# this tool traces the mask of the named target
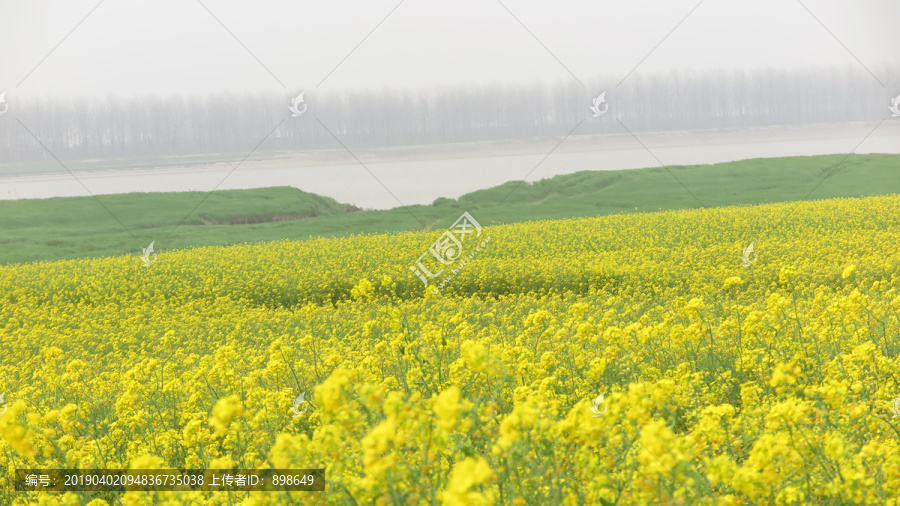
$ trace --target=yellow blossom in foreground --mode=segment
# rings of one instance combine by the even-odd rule
[[[738,276],[733,276],[726,279],[723,283],[723,288],[727,290],[733,287],[742,285],[744,280]]]
[[[452,386],[437,396],[433,409],[438,417],[438,425],[447,430],[452,430],[457,426],[461,408],[460,401],[460,390],[457,386]]]
[[[209,421],[210,425],[215,428],[215,436],[222,436],[226,434],[233,419],[243,414],[243,406],[238,395],[235,394],[219,399],[216,403],[212,411],[212,415]]]
[[[121,503],[211,506],[291,504],[299,497],[313,504],[620,504],[855,504],[900,506],[900,441],[891,426],[900,388],[891,381],[900,365],[900,196],[647,213],[484,227],[481,234],[494,239],[434,295],[408,270],[436,234],[418,232],[172,250],[147,269],[133,256],[0,266],[0,394],[0,463],[5,469],[124,468],[324,468],[319,492],[126,492]],[[86,504],[98,497],[92,491],[50,495],[19,492],[0,486],[0,504]],[[766,261],[747,270],[736,257],[749,236],[766,243]],[[293,400],[302,395],[301,417],[292,416]],[[604,402],[594,414],[592,401],[602,393]],[[460,256],[468,258],[471,249],[467,238]]]
[[[843,271],[841,275],[843,279],[849,278],[854,273],[856,266],[851,264],[846,267]]]
[[[494,495],[489,491],[477,491],[478,486],[488,483],[492,478],[494,474],[486,461],[479,457],[467,457],[456,465],[450,473],[449,482],[445,490],[440,493],[441,503],[451,506],[478,505],[492,505],[495,501]]]

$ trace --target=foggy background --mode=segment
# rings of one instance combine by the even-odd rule
[[[897,63],[899,3],[892,0],[757,0],[749,3],[732,0],[567,0],[555,2],[528,0],[462,0],[445,4],[419,0],[304,2],[261,0],[250,3],[233,0],[159,0],[151,3],[134,0],[47,0],[39,2],[2,1],[0,88],[9,92],[8,99],[42,96],[162,95],[284,90],[291,94],[303,90],[369,89],[542,82],[546,85],[564,79],[583,83],[599,75],[613,76],[617,82],[640,63],[638,74],[686,70],[781,68],[827,65],[875,68]]]
[[[279,0],[247,2],[209,0],[140,2],[133,0],[13,2],[1,0],[3,29],[0,33],[0,86],[10,110],[0,120],[0,174],[62,172],[61,165],[81,160],[211,154],[234,170],[246,157],[281,150],[341,149],[352,153],[374,147],[484,141],[542,139],[533,143],[546,154],[561,137],[677,130],[728,129],[783,125],[877,123],[889,117],[889,100],[900,93],[900,67],[897,63],[899,3],[891,0],[842,1],[838,0],[572,1],[465,0],[446,5],[418,0],[295,3]],[[497,166],[499,182],[522,177],[535,166],[530,158],[514,168]],[[846,142],[828,142],[836,152],[847,152],[866,134],[848,128]],[[605,91],[609,112],[599,119],[590,116],[591,99]],[[309,109],[300,118],[291,118],[288,105],[302,91]],[[230,172],[195,181],[199,189],[220,187]],[[133,191],[123,185],[96,183],[95,192]],[[8,195],[20,194],[13,181],[0,179]],[[85,193],[74,181],[70,191],[54,190],[53,195]],[[610,168],[629,168],[638,163],[633,156]],[[800,145],[788,154],[819,154]],[[423,171],[418,190],[433,183]],[[301,187],[305,176],[283,181]],[[91,162],[76,164],[80,170],[91,169]],[[659,164],[641,157],[645,167]]]
[[[565,80],[555,84],[458,86],[412,92],[389,89],[305,94],[306,114],[292,119],[289,107],[292,97],[276,93],[194,95],[186,97],[81,98],[67,101],[34,99],[17,103],[17,117],[28,127],[0,129],[0,161],[52,160],[51,154],[68,159],[213,153],[334,148],[336,135],[342,142],[359,146],[462,142],[564,135],[580,122],[577,135],[622,132],[620,121],[633,131],[750,127],[767,125],[862,121],[885,115],[890,98],[870,75],[848,66],[842,69],[827,67],[788,71],[784,70],[680,72],[632,77],[628,86],[615,89],[612,79],[589,81],[591,90],[608,90],[605,96],[610,112],[596,119],[590,111],[592,98],[587,89]],[[888,81],[900,81],[896,70],[881,72]]]

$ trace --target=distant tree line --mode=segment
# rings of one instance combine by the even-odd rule
[[[278,94],[219,94],[207,96],[81,99],[72,101],[52,99],[9,104],[10,112],[0,119],[0,162],[52,159],[48,151],[62,160],[114,157],[183,155],[230,152],[248,153],[259,145],[260,151],[340,147],[335,137],[348,147],[523,138],[563,135],[584,119],[576,134],[623,132],[616,119],[633,131],[742,127],[765,125],[873,120],[885,116],[890,98],[900,93],[900,71],[896,68],[878,70],[882,85],[863,69],[851,66],[841,69],[828,67],[789,71],[772,69],[749,72],[678,72],[646,76],[636,72],[618,86],[616,80],[599,78],[583,87],[571,81],[550,85],[495,85],[406,91],[392,90],[327,93],[308,90],[304,96],[307,111],[295,119],[288,109],[293,96]],[[609,108],[607,114],[595,119],[589,109],[593,98],[604,91]]]

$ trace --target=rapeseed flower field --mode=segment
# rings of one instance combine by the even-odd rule
[[[167,251],[158,243],[159,259],[147,269],[136,256],[0,266],[0,385],[8,409],[0,418],[3,504],[449,504],[900,504],[900,420],[891,410],[900,388],[900,196],[622,215],[485,227],[492,241],[437,294],[428,293],[408,268],[440,233],[424,232]],[[37,494],[11,491],[10,473],[21,468],[325,468],[325,492],[157,492]],[[740,257],[751,241],[757,258],[746,268]],[[305,393],[303,416],[292,416],[292,400]],[[591,410],[601,393],[602,409]]]

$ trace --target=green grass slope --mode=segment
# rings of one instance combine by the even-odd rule
[[[465,210],[470,211],[482,225],[673,209],[741,205],[798,200],[900,194],[900,155],[873,154],[757,159],[711,165],[683,166],[616,171],[585,171],[530,183],[513,182],[464,195],[457,200],[442,198],[427,206],[411,206],[383,211],[361,211],[350,205],[288,187],[212,192],[142,193],[33,200],[0,201],[0,264],[138,253],[153,240],[156,250],[261,241],[446,228]]]

